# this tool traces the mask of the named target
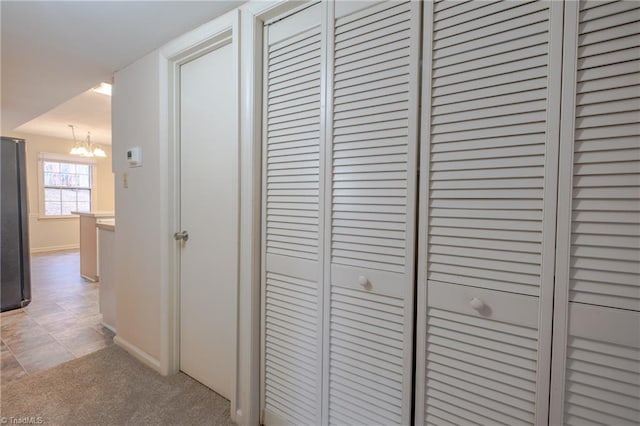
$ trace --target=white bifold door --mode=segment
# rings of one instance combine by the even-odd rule
[[[266,24],[264,33],[263,322],[262,408],[264,424],[566,424],[636,424],[640,423],[640,3],[629,1],[469,1],[443,0],[431,2],[327,2],[306,4]]]
[[[264,127],[263,162],[263,217],[262,340],[262,403],[264,424],[284,424],[288,421],[309,424],[319,423],[321,419],[322,347],[322,257],[321,168],[321,79],[321,16],[321,5],[315,5],[265,28],[263,123]]]
[[[416,421],[421,424],[475,424],[628,425],[640,423],[640,3],[632,1],[579,1],[463,2],[443,0],[425,5],[420,208],[416,405]]]
[[[640,3],[632,1],[597,2],[596,1],[567,2],[565,12],[565,54],[563,76],[563,110],[558,221],[558,249],[551,402],[550,424],[585,425],[599,424],[618,425],[640,425]]]
[[[554,274],[557,176],[559,136],[562,35],[562,3],[549,1],[463,2],[447,0],[425,3],[424,28],[421,169],[417,338],[416,421],[420,424],[545,424],[548,414]]]
[[[277,19],[265,26],[264,40],[263,285],[263,368],[262,393],[263,423],[268,424],[408,424],[411,420],[412,370],[413,356],[414,256],[416,216],[420,22],[420,2],[330,2],[310,4]]]

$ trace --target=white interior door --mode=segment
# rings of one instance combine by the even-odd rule
[[[180,76],[181,218],[182,229],[190,234],[188,240],[182,243],[180,283],[180,369],[226,398],[232,395],[236,301],[238,252],[237,206],[238,182],[237,140],[235,131],[236,115],[236,100],[234,96],[233,53],[232,44],[227,44],[181,66]]]

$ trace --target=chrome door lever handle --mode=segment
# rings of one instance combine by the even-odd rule
[[[182,241],[186,242],[188,240],[189,236],[188,232],[186,231],[180,231],[182,232],[178,232],[174,233],[174,239],[177,241]]]

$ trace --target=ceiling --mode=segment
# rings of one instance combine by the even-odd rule
[[[78,140],[86,138],[87,132],[91,132],[91,142],[103,144],[111,144],[111,97],[103,94],[97,93],[91,89],[79,95],[14,129],[16,132],[46,136],[64,139],[72,139],[71,129],[67,125],[74,124],[76,136]]]
[[[103,116],[104,111],[110,110],[110,100],[106,96],[86,91],[103,81],[110,81],[115,72],[176,37],[240,5],[243,1],[14,1],[1,0],[0,5],[1,25],[1,106],[2,132],[18,131],[70,138],[70,130],[66,124],[77,124],[79,138],[90,129],[93,141],[105,143],[110,137],[110,116]]]

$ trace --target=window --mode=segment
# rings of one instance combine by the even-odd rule
[[[61,159],[62,156],[46,155],[40,154],[41,195],[40,215],[44,217],[51,217],[70,216],[72,211],[87,212],[92,210],[94,171],[94,165],[82,161],[78,161],[72,157],[68,159]]]

